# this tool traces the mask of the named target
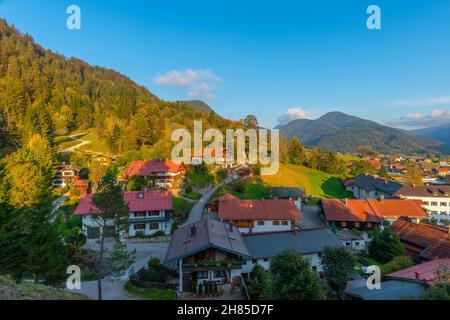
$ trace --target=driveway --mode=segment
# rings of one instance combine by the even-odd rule
[[[300,222],[300,226],[304,229],[310,229],[314,228],[323,227],[325,226],[319,216],[319,207],[317,206],[303,206],[301,214],[302,214],[302,216]]]
[[[102,281],[102,296],[103,300],[137,300],[139,299],[127,293],[123,288],[126,282],[125,280],[113,281],[106,279]],[[98,292],[97,281],[89,281],[81,283],[81,290],[70,290],[66,289],[66,291],[86,295],[89,299],[96,300],[98,299]]]
[[[163,262],[167,251],[169,246],[169,242],[162,243],[127,243],[127,248],[129,251],[136,250],[135,261],[126,274],[119,279],[124,281],[128,280],[129,276],[143,267],[146,267],[150,258],[154,257],[158,258]],[[94,250],[98,250],[98,243],[92,242],[87,242],[83,248]],[[105,245],[109,250],[112,247],[113,243],[108,241]]]
[[[153,257],[156,257],[163,261],[168,249],[169,243],[165,242],[166,243],[127,243],[127,248],[129,251],[136,249],[136,261],[124,276],[117,280],[105,279],[102,282],[102,286],[103,300],[139,300],[139,299],[127,293],[123,288],[127,281],[131,273],[147,266],[148,260]],[[98,294],[97,281],[87,281],[81,283],[81,290],[70,290],[66,289],[66,291],[83,294],[94,300],[97,300]],[[87,249],[98,250],[98,244],[93,242],[89,242],[83,247]],[[107,242],[105,245],[108,249],[112,247],[113,242]]]
[[[205,206],[218,189],[225,185],[234,182],[241,177],[233,170],[230,175],[226,177],[224,181],[212,187],[207,191],[203,195],[199,200],[194,206],[191,211],[186,221],[182,226],[188,225],[194,223],[198,221],[202,218]]]

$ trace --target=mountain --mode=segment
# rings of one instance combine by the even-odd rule
[[[0,151],[20,147],[34,134],[40,134],[53,143],[55,136],[64,136],[73,131],[94,128],[98,137],[104,141],[112,153],[119,153],[139,149],[143,146],[151,147],[161,157],[170,157],[170,133],[173,128],[185,127],[192,128],[194,120],[202,120],[207,127],[223,129],[233,126],[237,123],[221,117],[215,113],[211,112],[211,108],[201,101],[171,102],[160,99],[146,88],[137,84],[129,78],[113,70],[91,65],[76,58],[67,58],[44,48],[37,44],[30,35],[22,33],[0,18]]]
[[[204,102],[200,100],[186,100],[188,101],[183,101],[187,106],[197,110],[208,114],[215,111],[209,106],[209,105]]]
[[[429,152],[450,153],[450,147],[439,141],[430,138],[414,136],[404,131],[381,125],[375,122],[339,112],[330,112],[315,120],[302,119],[296,120],[278,128],[288,139],[297,136],[306,145],[311,146],[315,146],[344,153],[355,153],[362,146],[370,146],[375,150],[382,153],[423,154]]]
[[[422,129],[412,130],[411,133],[415,135],[427,137],[432,138],[441,142],[445,144],[450,145],[450,123],[444,125]]]

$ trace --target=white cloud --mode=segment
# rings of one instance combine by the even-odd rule
[[[170,71],[163,75],[159,75],[155,80],[156,83],[161,85],[174,86],[188,89],[187,94],[191,97],[213,99],[214,97],[212,92],[216,85],[222,81],[221,77],[215,75],[210,69],[200,70],[187,69],[183,71],[175,70]]]
[[[401,100],[391,101],[390,104],[392,105],[399,106],[420,107],[426,107],[439,106],[443,105],[450,104],[450,96],[438,96],[436,97],[432,97],[423,99],[409,100]]]
[[[450,110],[436,109],[427,114],[424,114],[419,112],[415,113],[410,113],[403,116],[400,119],[385,123],[385,124],[394,126],[408,129],[409,128],[421,128],[432,127],[441,125],[446,124],[450,122]]]
[[[291,108],[284,113],[278,117],[278,122],[280,125],[284,125],[294,120],[301,119],[313,119],[314,117],[313,113],[303,110],[305,109],[299,108]]]

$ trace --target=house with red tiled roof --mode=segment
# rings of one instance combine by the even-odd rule
[[[391,230],[399,236],[403,246],[410,257],[417,262],[427,261],[439,258],[444,259],[450,258],[450,228],[438,226],[432,224],[426,223],[419,220],[411,220],[404,218],[398,220],[391,226]]]
[[[300,220],[301,216],[300,211],[293,200],[288,200],[282,199],[278,200],[241,200],[229,194],[219,197],[218,214],[219,221],[230,223],[239,229],[242,233],[249,233],[270,232],[294,230],[296,221]]]
[[[144,177],[154,182],[157,187],[171,187],[176,180],[179,180],[185,175],[186,169],[183,163],[176,162],[171,160],[155,161],[141,161],[133,161],[128,168],[124,171],[123,175],[125,179],[129,179],[132,176],[137,176]]]
[[[386,278],[394,280],[407,281],[413,282],[422,283],[428,286],[431,286],[436,284],[440,284],[444,282],[449,282],[450,278],[445,274],[445,270],[450,271],[450,259],[434,259],[411,267],[387,274],[385,276]]]
[[[421,205],[420,201],[395,199],[382,200],[366,199],[322,199],[322,204],[323,212],[328,223],[344,229],[357,229],[362,230],[371,229],[381,224],[386,221],[393,222],[402,217],[408,217],[417,219],[426,218],[427,216]]]
[[[168,235],[170,232],[170,214],[172,210],[172,194],[170,191],[152,190],[144,190],[146,191],[128,192],[124,192],[124,201],[128,204],[129,210],[129,230],[124,236],[134,237],[139,235],[146,236],[152,235],[158,231],[162,231]],[[82,232],[86,235],[88,239],[98,239],[100,234],[100,222],[94,217],[98,214],[99,210],[92,202],[94,194],[87,194],[80,202],[75,210],[74,214],[82,217]],[[107,221],[107,226],[103,231],[112,238],[115,234],[115,228],[112,221]]]

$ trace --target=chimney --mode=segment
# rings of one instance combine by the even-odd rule
[[[197,229],[195,224],[193,224],[190,229],[191,237],[194,237],[196,234],[196,229]]]
[[[416,279],[420,279],[421,275],[421,273],[419,272],[415,272],[415,277]]]
[[[344,202],[345,206],[348,206],[348,200],[346,197],[344,201],[346,202]]]
[[[384,195],[380,195],[379,197],[379,201],[384,201],[385,200],[385,196]]]

